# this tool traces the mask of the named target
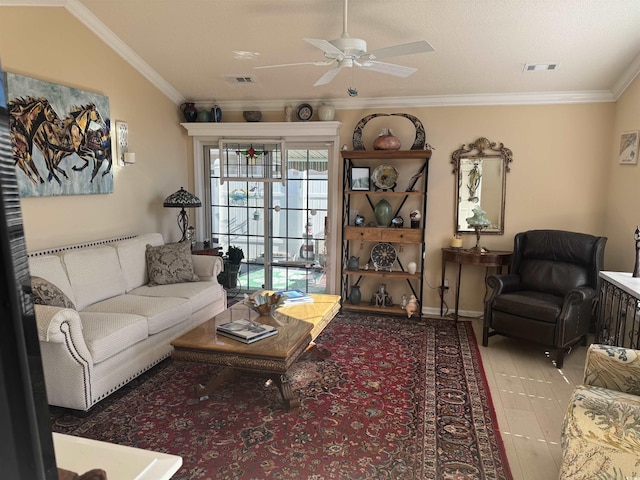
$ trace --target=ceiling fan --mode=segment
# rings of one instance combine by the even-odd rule
[[[319,39],[303,38],[307,42],[323,51],[325,56],[328,60],[261,66],[253,67],[259,69],[304,65],[312,65],[323,66],[334,65],[334,67],[318,79],[313,86],[318,86],[327,84],[335,78],[342,68],[349,67],[357,67],[381,73],[402,77],[408,77],[418,69],[379,61],[381,59],[398,56],[430,52],[435,50],[426,40],[392,46],[371,51],[367,51],[367,44],[365,40],[350,37],[347,31],[348,0],[344,0],[343,23],[343,31],[340,38],[330,41]]]

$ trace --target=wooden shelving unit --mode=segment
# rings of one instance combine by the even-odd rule
[[[358,311],[373,311],[381,313],[402,315],[407,313],[401,307],[401,295],[414,295],[422,307],[423,295],[423,279],[425,248],[425,230],[427,199],[428,168],[431,151],[419,150],[381,151],[352,150],[341,152],[343,160],[342,268],[341,283],[342,309]],[[369,167],[371,172],[381,164],[395,166],[400,172],[395,187],[385,190],[374,190],[373,183],[369,190],[351,190],[351,168],[356,167]],[[376,269],[370,258],[371,249],[379,242],[391,243],[398,253],[398,258],[389,269]],[[394,216],[402,216],[404,223],[402,228],[376,226],[374,213],[375,205],[383,198],[393,205]],[[390,305],[372,305],[374,295],[382,282],[394,302]],[[346,264],[351,256],[361,256],[360,263],[367,262],[367,268],[349,269]],[[353,284],[362,288],[362,298],[359,304],[351,304],[350,293]],[[421,219],[417,228],[411,228],[409,213],[413,210],[419,210]],[[353,225],[353,213],[356,209],[367,221],[365,226]],[[415,261],[418,269],[411,275],[407,270],[408,261]],[[414,183],[411,191],[407,191],[412,178],[422,173]],[[406,255],[404,248],[413,252]]]

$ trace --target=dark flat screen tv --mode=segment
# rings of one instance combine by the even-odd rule
[[[22,218],[10,138],[5,76],[0,65],[0,286],[0,478],[14,480],[56,480],[58,476],[55,459],[36,323],[30,288],[30,280]]]

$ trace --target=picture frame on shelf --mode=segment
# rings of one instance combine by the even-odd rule
[[[635,165],[638,161],[638,152],[640,135],[640,131],[621,132],[618,163],[621,164]]]
[[[351,190],[358,191],[370,191],[370,167],[352,167],[350,170],[350,186]]]

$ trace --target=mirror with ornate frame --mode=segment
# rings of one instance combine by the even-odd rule
[[[453,172],[456,176],[455,201],[455,234],[476,233],[476,228],[467,223],[467,219],[474,216],[474,209],[481,209],[484,213],[484,217],[488,221],[488,225],[482,227],[482,234],[504,234],[504,221],[506,182],[506,175],[510,170],[509,165],[512,161],[512,152],[501,143],[491,142],[486,138],[482,137],[472,143],[464,146],[452,153]]]

